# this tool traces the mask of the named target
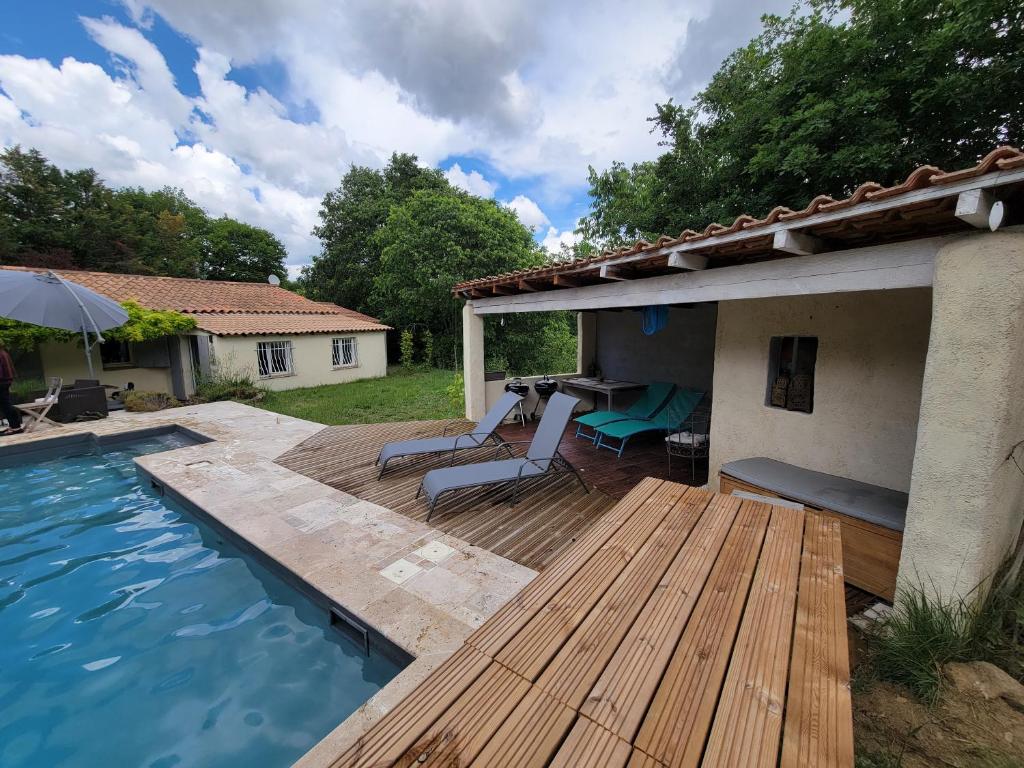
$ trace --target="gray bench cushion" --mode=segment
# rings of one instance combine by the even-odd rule
[[[903,531],[908,500],[908,494],[878,486],[806,469],[764,457],[759,457],[728,462],[722,466],[722,472],[734,478],[806,504],[834,511],[896,531]]]

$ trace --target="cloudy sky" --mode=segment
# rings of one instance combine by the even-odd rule
[[[785,12],[792,0],[639,0],[633,3],[460,0],[39,0],[6,0],[0,4],[0,144],[36,147],[62,168],[95,167],[112,185],[178,186],[214,215],[227,214],[274,231],[286,245],[293,272],[319,250],[311,233],[321,197],[353,163],[380,167],[394,151],[415,153],[423,163],[444,169],[453,184],[512,206],[541,242],[552,248],[571,239],[576,220],[588,209],[587,166],[606,167],[615,159],[629,163],[657,156],[658,147],[646,121],[657,101],[688,101],[731,50],[757,33],[761,12]]]

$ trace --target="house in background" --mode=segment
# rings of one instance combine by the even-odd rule
[[[373,318],[333,304],[312,301],[276,285],[65,270],[54,270],[57,274],[119,302],[131,300],[150,310],[173,310],[194,318],[197,328],[188,334],[139,343],[108,341],[92,349],[95,372],[101,383],[124,388],[131,383],[137,390],[167,392],[183,400],[194,393],[196,380],[217,366],[234,372],[247,371],[264,386],[276,391],[386,376],[386,327]],[[90,377],[80,344],[49,342],[39,347],[41,370],[45,377],[59,376],[67,382]]]
[[[464,301],[464,373],[467,416],[476,420],[501,394],[504,382],[485,380],[483,318],[507,313],[567,310],[578,311],[578,372],[600,369],[606,377],[645,383],[661,380],[709,393],[711,403],[709,484],[714,489],[762,492],[835,512],[842,525],[845,576],[855,586],[891,599],[898,582],[925,584],[946,596],[966,593],[990,577],[1020,536],[1024,510],[1024,338],[1024,153],[1007,146],[993,151],[976,166],[951,173],[925,165],[894,187],[865,182],[845,200],[819,196],[800,212],[778,207],[761,219],[748,216],[584,260],[467,281],[453,288]],[[663,306],[668,321],[659,333],[644,335],[641,310]]]

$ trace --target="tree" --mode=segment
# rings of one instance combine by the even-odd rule
[[[302,281],[303,289],[311,298],[333,302],[373,315],[381,315],[383,308],[373,303],[374,280],[379,271],[379,254],[372,239],[386,222],[393,206],[402,204],[417,190],[453,191],[441,172],[419,166],[414,155],[393,154],[387,166],[382,171],[354,165],[344,176],[339,187],[325,195],[319,212],[320,222],[312,233],[321,240],[322,252],[314,257],[312,265],[304,270]]]
[[[251,282],[264,282],[272,273],[283,280],[287,275],[285,267],[286,250],[279,240],[269,231],[224,217],[213,221],[208,226],[208,250],[203,262],[201,272],[204,279],[212,279]]]
[[[182,189],[167,187],[152,192],[138,187],[128,187],[115,191],[115,199],[126,208],[124,238],[138,258],[147,273],[179,277],[202,277],[202,267],[208,247],[207,241],[209,218],[204,210],[187,197]]]
[[[651,120],[667,151],[654,161],[590,172],[593,211],[579,229],[585,237],[611,245],[704,226],[713,221],[727,223],[743,212],[761,216],[777,204],[801,209],[816,193],[845,196],[866,179],[888,184],[901,182],[911,168],[928,163],[949,169],[970,165],[999,143],[1019,143],[1024,136],[1024,7],[1016,0],[811,0],[787,17],[765,16],[761,35],[729,56],[689,109],[671,102],[658,106]]]
[[[438,353],[454,362],[457,337],[461,334],[460,304],[451,295],[451,287],[460,281],[483,275],[538,265],[544,260],[529,231],[520,224],[514,213],[492,201],[457,192],[421,190],[412,194],[407,201],[392,208],[384,225],[372,239],[371,246],[379,251],[380,269],[374,280],[372,302],[383,309],[380,316],[389,325],[403,327],[416,323],[426,324],[438,341]]]
[[[16,146],[0,151],[0,261],[31,266],[187,277],[201,277],[263,282],[271,272],[285,279],[285,249],[271,232],[226,218],[211,221],[206,212],[178,189],[168,187],[154,191],[130,187],[111,191],[93,169],[61,171],[35,149],[25,151]]]

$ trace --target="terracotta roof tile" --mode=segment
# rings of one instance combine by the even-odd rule
[[[212,334],[228,336],[241,335],[277,335],[380,331],[387,330],[387,326],[339,313],[324,314],[294,313],[193,313],[199,328]]]
[[[386,330],[376,319],[329,302],[316,302],[280,287],[264,283],[249,283],[69,270],[53,270],[59,275],[119,302],[132,300],[149,309],[177,311],[203,319],[199,326],[210,333],[247,334],[304,333]],[[23,271],[44,271],[36,268],[5,267],[1,268]],[[219,324],[213,319],[220,317],[223,322]]]
[[[920,189],[954,183],[997,171],[1024,168],[1024,152],[1013,147],[997,147],[974,166],[953,172],[945,172],[933,166],[926,165],[913,170],[901,184],[885,187],[875,182],[864,182],[847,198],[838,201],[826,195],[816,196],[803,210],[793,211],[783,206],[777,206],[761,220],[746,214],[738,216],[729,227],[712,222],[702,232],[686,229],[676,238],[662,235],[653,243],[641,240],[631,246],[625,246],[583,259],[464,281],[452,287],[454,292],[501,283],[513,278],[528,279],[560,274],[614,258],[701,240],[713,241],[717,237],[741,231],[751,231],[755,236],[758,228],[770,226],[780,221],[789,222],[812,216],[819,212],[828,212],[849,208],[864,202],[887,199]]]

